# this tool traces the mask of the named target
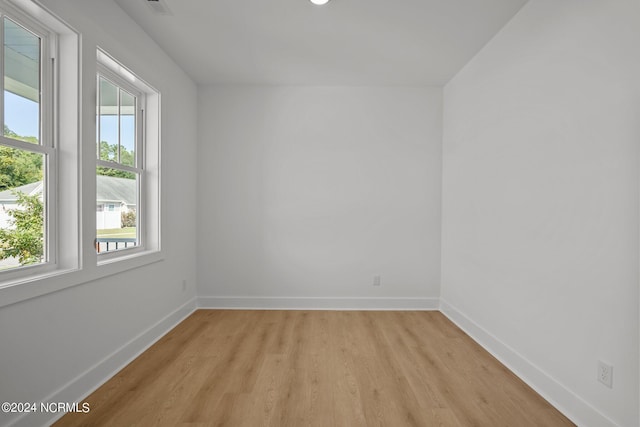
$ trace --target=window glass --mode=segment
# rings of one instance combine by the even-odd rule
[[[44,216],[45,210],[44,184],[45,168],[45,155],[28,151],[0,145],[0,271],[17,267],[42,263],[46,261]]]
[[[136,109],[136,100],[134,96],[121,89],[120,92],[120,163],[129,166],[135,166],[135,153],[136,131],[135,111]]]
[[[11,138],[33,143],[39,143],[41,131],[40,116],[40,78],[41,70],[40,61],[41,39],[13,21],[5,17],[3,21],[4,27],[4,51],[3,55],[4,63],[4,136]]]
[[[138,246],[138,228],[137,217],[139,196],[138,191],[138,174],[113,168],[98,167],[96,179],[96,223],[97,251],[101,253],[124,249]]]
[[[42,38],[6,16],[2,16],[2,28],[3,43],[0,57],[3,61],[2,93],[1,100],[3,108],[3,138],[0,142],[0,271],[31,265],[44,263],[47,259],[45,222],[46,206],[46,179],[47,151],[40,145],[42,132],[41,107],[41,76],[42,72],[41,55]]]
[[[99,160],[119,162],[118,150],[119,131],[118,110],[118,88],[106,79],[100,78],[99,83],[99,121],[98,126],[99,132],[98,155]]]

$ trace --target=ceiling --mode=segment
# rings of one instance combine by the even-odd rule
[[[167,15],[157,13],[147,5],[147,0],[114,0],[199,84],[359,85],[444,85],[508,22],[527,0],[333,0],[324,6],[315,6],[307,0],[160,0],[172,12]]]

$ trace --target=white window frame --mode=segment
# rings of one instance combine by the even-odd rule
[[[96,85],[99,85],[100,76],[137,97],[136,121],[135,167],[98,159],[99,153],[96,153],[96,165],[131,172],[138,174],[136,215],[137,223],[137,246],[97,253],[97,262],[99,266],[142,255],[160,251],[160,96],[159,92],[99,47],[97,53],[97,66]],[[99,118],[98,99],[96,99],[96,126],[99,126]],[[99,130],[95,133],[99,136]],[[96,140],[96,151],[98,145]]]
[[[49,10],[40,1],[26,0],[0,0],[0,8],[22,25],[26,22],[38,22],[39,26],[49,30],[57,40],[49,43],[56,54],[56,60],[50,63],[52,73],[49,117],[54,156],[48,159],[50,163],[47,195],[49,245],[55,245],[55,257],[49,252],[50,269],[33,266],[13,269],[0,274],[0,308],[5,306],[164,260],[161,242],[161,93],[116,61],[97,45],[90,46],[82,42],[80,33]],[[140,242],[140,249],[136,251],[114,251],[115,257],[99,257],[95,250],[94,241],[96,234],[96,128],[82,118],[93,117],[92,123],[96,124],[96,68],[89,66],[91,61],[90,49],[96,53],[100,64],[140,89],[146,96],[146,111],[143,124],[146,142],[144,150],[138,150],[144,157],[143,189],[140,193],[145,213],[140,220],[145,230]],[[55,167],[55,173],[51,173],[51,166]]]
[[[82,268],[81,238],[82,218],[80,211],[80,136],[81,132],[80,115],[81,103],[80,34],[38,3],[28,0],[0,0],[0,9],[14,21],[41,37],[46,34],[47,39],[41,43],[42,66],[51,68],[41,72],[41,115],[42,127],[39,141],[41,147],[48,151],[44,192],[46,213],[45,226],[48,263],[44,264],[25,266],[1,272],[0,277],[0,307],[70,286],[75,282],[68,279]],[[34,143],[27,147],[3,138],[5,145],[36,152]]]
[[[44,255],[42,263],[17,267],[8,270],[0,271],[0,284],[46,273],[58,269],[58,257],[59,249],[57,220],[58,216],[57,202],[58,198],[58,145],[56,139],[55,116],[55,106],[57,91],[56,60],[57,48],[57,34],[19,9],[6,2],[1,2],[0,10],[0,56],[4,51],[4,17],[8,18],[40,38],[40,93],[39,114],[40,126],[38,138],[39,144],[34,144],[7,138],[0,131],[0,140],[3,146],[44,155],[43,193],[44,211],[44,243],[43,247]],[[0,93],[4,97],[4,60],[0,63]],[[0,102],[0,121],[4,124],[4,102]]]
[[[98,88],[96,115],[97,138],[96,143],[96,167],[104,167],[133,173],[138,177],[136,181],[136,246],[123,248],[105,252],[98,253],[99,261],[112,258],[116,258],[124,253],[129,254],[144,251],[144,196],[144,177],[145,173],[144,164],[144,149],[145,145],[144,132],[145,93],[119,75],[113,72],[105,65],[99,62],[97,66],[97,73],[96,84]],[[135,129],[136,135],[134,147],[135,154],[133,166],[125,165],[119,162],[106,161],[99,158],[100,122],[100,91],[100,79],[106,80],[120,90],[124,90],[135,97]],[[112,203],[108,203],[104,211],[114,212],[116,206]]]

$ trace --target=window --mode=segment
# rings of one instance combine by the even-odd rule
[[[0,210],[0,274],[29,267],[42,267],[55,263],[56,242],[54,238],[57,191],[55,183],[57,160],[57,152],[53,137],[53,103],[54,83],[53,68],[55,35],[19,11],[4,4],[0,10],[0,53],[2,77],[0,81],[0,119],[4,128],[0,138],[0,202],[3,206]]]
[[[122,65],[99,49],[98,56],[96,128],[96,249],[101,261],[139,250],[159,250],[159,135],[157,129],[159,122],[159,94]]]
[[[138,246],[139,240],[137,210],[140,205],[140,183],[143,174],[141,148],[144,142],[140,131],[143,115],[144,95],[128,84],[120,77],[111,73],[107,70],[100,70],[98,75],[97,120],[97,170],[96,191],[97,205],[109,200],[118,200],[130,207],[131,219],[126,225],[114,203],[106,203],[106,208],[101,214],[104,218],[99,218],[96,225],[97,251],[101,253]]]
[[[0,120],[4,128],[0,135],[0,307],[118,272],[161,260],[160,237],[160,93],[99,48],[97,54],[97,76],[79,76],[82,69],[80,34],[57,18],[33,0],[0,0]],[[96,114],[96,146],[91,135],[81,151],[81,140],[90,126],[81,126],[82,110]],[[80,88],[88,88],[87,78],[96,84],[97,104],[86,104]],[[96,236],[117,241],[95,251],[93,233],[82,232],[93,229],[93,215],[96,219]],[[81,171],[96,170],[95,187],[90,182],[81,183]],[[95,208],[90,200],[96,197]],[[89,158],[80,155],[90,153]]]

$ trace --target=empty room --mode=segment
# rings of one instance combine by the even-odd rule
[[[0,121],[0,414],[0,426],[249,426],[640,427],[640,1],[627,0],[0,0]]]

